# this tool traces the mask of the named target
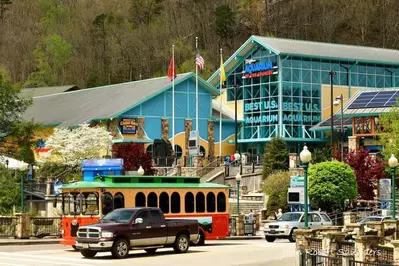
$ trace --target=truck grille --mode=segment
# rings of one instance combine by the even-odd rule
[[[276,229],[280,227],[277,225],[269,225],[270,230],[271,229]]]
[[[78,233],[78,237],[83,238],[100,238],[100,230],[95,228],[79,228]]]

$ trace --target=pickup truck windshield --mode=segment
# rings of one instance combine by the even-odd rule
[[[300,219],[301,215],[301,213],[285,213],[277,220],[280,221],[298,221]]]
[[[136,210],[116,210],[112,212],[111,212],[103,217],[100,221],[102,223],[108,223],[112,222],[121,223],[127,224],[135,213],[136,213]]]

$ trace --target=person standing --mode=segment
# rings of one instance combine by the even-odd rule
[[[241,157],[239,153],[238,152],[237,150],[234,155],[234,158],[237,166],[239,164]]]
[[[278,213],[276,213],[276,220],[277,220],[283,215],[282,210],[280,207],[278,210]]]

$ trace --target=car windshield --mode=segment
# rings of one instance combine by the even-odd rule
[[[300,219],[301,215],[301,213],[285,213],[277,220],[280,221],[298,221]]]
[[[136,213],[136,210],[116,210],[114,211],[113,211],[104,216],[100,221],[102,223],[116,222],[117,223],[123,223],[127,224],[130,220],[132,216]]]

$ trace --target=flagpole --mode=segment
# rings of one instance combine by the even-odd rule
[[[198,113],[198,66],[196,62],[195,66],[196,64],[196,124],[197,142],[197,156],[199,153],[199,130]],[[196,53],[198,53],[198,37],[196,37]]]
[[[173,60],[172,73],[172,146],[174,152],[175,150],[175,75],[176,77],[175,68],[175,62],[174,47],[174,43],[172,46],[172,56]]]
[[[222,70],[220,67],[220,108],[219,110],[220,114],[219,131],[219,142],[220,140],[219,149],[219,155],[221,159],[222,153],[222,83],[223,85],[222,76]],[[220,51],[221,65],[223,62],[222,49],[221,47]]]

